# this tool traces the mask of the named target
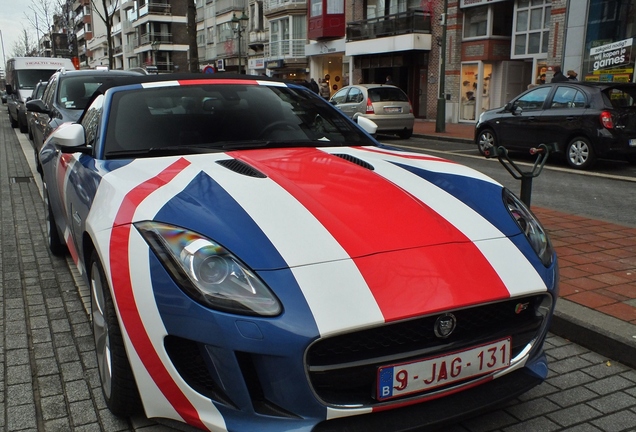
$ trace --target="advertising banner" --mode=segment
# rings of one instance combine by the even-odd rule
[[[629,38],[624,40],[610,43],[596,47],[590,49],[590,72],[595,72],[600,70],[613,69],[617,69],[625,66],[631,64],[631,53],[633,42],[633,38]]]

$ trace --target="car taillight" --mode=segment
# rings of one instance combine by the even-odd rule
[[[409,113],[413,114],[411,113],[413,113],[412,103],[411,105],[410,98],[408,102],[409,104]]]
[[[375,113],[373,105],[370,98],[367,99],[366,114],[373,114]]]
[[[613,121],[611,113],[607,111],[603,111],[600,115],[600,119],[601,123],[605,128],[609,129],[613,129],[614,127]]]

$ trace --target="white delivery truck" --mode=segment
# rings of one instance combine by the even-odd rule
[[[7,102],[11,126],[15,128],[19,126],[21,132],[27,132],[26,110],[25,105],[27,98],[31,97],[32,92],[39,81],[46,82],[55,71],[61,68],[65,68],[69,70],[74,70],[75,66],[71,60],[66,58],[32,57],[16,57],[8,60],[6,67],[6,80]]]

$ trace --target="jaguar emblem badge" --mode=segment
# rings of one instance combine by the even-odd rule
[[[446,338],[451,335],[454,330],[456,326],[456,317],[451,313],[447,313],[438,317],[435,323],[434,327],[434,331],[435,335],[439,338]]]

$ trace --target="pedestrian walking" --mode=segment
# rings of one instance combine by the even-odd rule
[[[328,100],[330,97],[330,93],[329,84],[327,80],[323,79],[320,84],[319,95]]]
[[[553,70],[554,72],[553,76],[551,80],[552,83],[559,82],[564,82],[568,80],[568,78],[563,74],[560,66],[555,66]]]
[[[394,85],[394,84],[390,75],[388,75],[385,80],[385,84],[390,85]]]
[[[311,90],[318,94],[319,94],[320,91],[318,83],[313,79],[315,78],[311,78],[310,82],[310,86]]]
[[[573,70],[568,70],[567,73],[567,79],[570,80],[574,81],[578,81],[577,78],[577,73]]]

